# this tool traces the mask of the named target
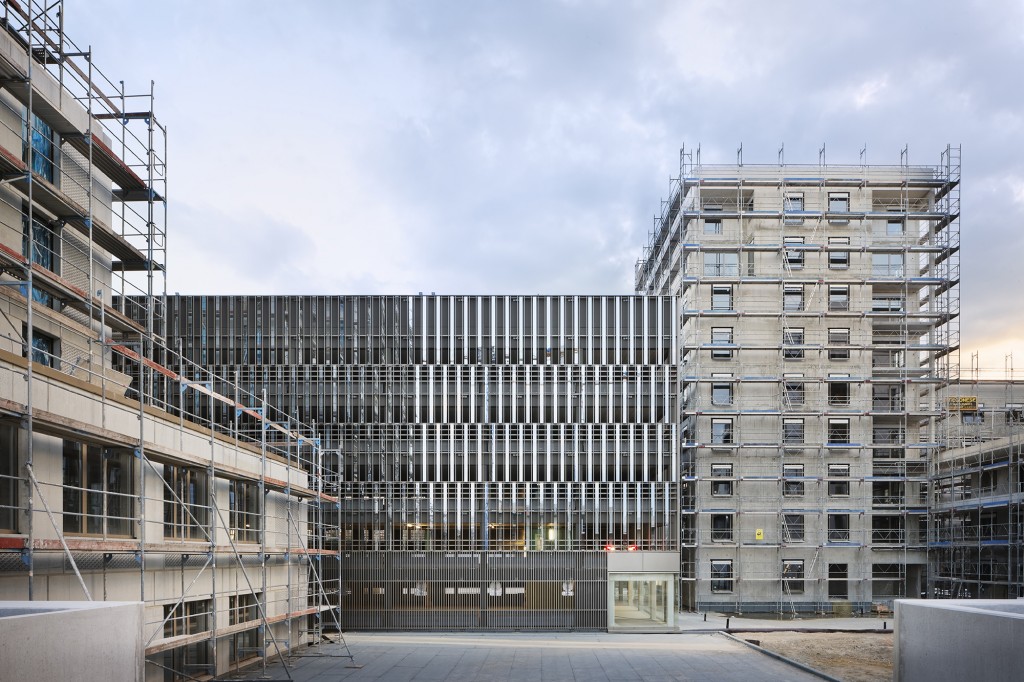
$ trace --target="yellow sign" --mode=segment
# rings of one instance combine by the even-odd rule
[[[764,532],[762,528],[757,528],[755,532],[755,539],[758,540],[764,540]]]
[[[950,411],[976,411],[978,408],[978,401],[976,396],[963,396],[955,397],[947,397],[947,406]]]

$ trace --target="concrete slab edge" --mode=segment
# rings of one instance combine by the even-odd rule
[[[721,631],[720,634],[770,657],[785,663],[791,666],[830,682],[841,682],[843,681],[811,667],[769,650],[726,632]]]

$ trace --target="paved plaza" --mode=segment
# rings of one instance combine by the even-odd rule
[[[716,633],[660,634],[555,633],[347,633],[345,638],[359,668],[349,668],[347,658],[313,655],[292,660],[291,673],[294,681],[323,682],[338,680],[427,681],[496,681],[551,682],[567,680],[595,682],[682,680],[749,681],[815,680],[819,678]],[[267,667],[267,678],[277,680],[288,679],[279,663]],[[249,670],[246,679],[260,679],[261,669]]]

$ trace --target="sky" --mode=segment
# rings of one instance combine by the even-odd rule
[[[787,163],[816,163],[823,144],[828,163],[857,163],[865,145],[869,163],[897,164],[906,145],[911,163],[937,164],[947,144],[962,145],[961,292],[962,365],[968,368],[975,350],[981,369],[1002,371],[1012,353],[1024,377],[1024,317],[1019,297],[1024,281],[1024,99],[1024,0],[658,2],[654,1],[387,1],[65,0],[65,30],[78,45],[91,46],[96,67],[138,93],[156,81],[156,114],[168,130],[168,292],[213,294],[632,293],[633,268],[679,165],[679,148],[700,146],[705,163],[734,163],[739,144],[746,163],[773,163],[783,143]]]

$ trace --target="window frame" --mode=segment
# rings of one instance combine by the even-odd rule
[[[793,445],[804,444],[806,441],[805,422],[804,418],[785,417],[782,422],[782,441],[784,445]]]
[[[851,494],[851,484],[850,477],[851,465],[847,463],[829,463],[827,466],[827,475],[828,479],[827,488],[827,493],[829,497],[849,497]]]
[[[712,593],[730,593],[734,591],[734,584],[733,559],[710,559],[711,571],[710,588]]]
[[[732,374],[716,373],[712,373],[711,378],[711,404],[714,406],[729,406],[734,404],[734,386]],[[716,393],[720,391],[725,391],[725,401],[721,400],[716,397]]]
[[[805,246],[805,238],[802,236],[784,236],[783,241],[783,251],[784,263],[789,270],[799,270],[805,268],[805,251],[801,248],[789,248],[797,246],[801,247]]]
[[[0,533],[17,534],[19,526],[20,459],[19,452],[19,429],[13,424],[0,422]]]
[[[844,407],[850,405],[852,398],[852,385],[850,374],[838,374],[830,373],[826,382],[828,387],[827,400],[828,407]]]
[[[852,441],[851,423],[849,418],[833,418],[829,417],[827,426],[828,430],[827,445],[840,445],[844,446],[850,444]],[[845,432],[846,436],[845,440],[841,440],[835,437],[837,427],[841,427]]]
[[[836,192],[830,191],[827,197],[828,207],[828,214],[846,214],[850,213],[850,192]],[[848,217],[830,217],[828,221],[832,224],[845,224],[849,223]]]
[[[896,253],[888,252],[872,253],[872,263],[871,272],[873,277],[896,278],[904,278],[906,270],[906,263],[905,254],[901,252]]]
[[[209,539],[208,525],[210,516],[209,501],[209,483],[206,470],[200,468],[168,464],[164,464],[163,478],[164,484],[164,539],[183,540],[197,540],[204,541]]]
[[[130,450],[81,443],[64,438],[62,448],[62,527],[65,534],[77,536],[129,538],[135,537],[135,460]],[[122,490],[111,489],[111,484],[121,484]]]
[[[783,541],[791,543],[802,542],[806,541],[805,515],[796,513],[784,513],[782,521],[783,537]]]
[[[711,289],[711,311],[734,311],[734,297],[733,285],[729,284],[712,284]],[[724,300],[725,305],[722,304]]]
[[[805,494],[805,464],[783,464],[783,497],[803,497]]]
[[[236,542],[249,543],[260,543],[262,530],[261,516],[259,512],[259,490],[258,483],[233,479],[229,481],[229,525],[228,532]],[[244,520],[250,521],[249,525],[242,526]],[[245,503],[244,508],[239,506],[240,501]]]
[[[711,359],[732,359],[734,352],[732,346],[734,345],[733,338],[733,327],[711,327]],[[716,340],[716,337],[727,336],[727,341]],[[716,348],[713,346],[731,346],[727,348]]]
[[[712,497],[731,497],[733,494],[733,464],[729,463],[711,463],[711,493]]]
[[[249,592],[229,596],[228,614],[229,618],[229,626],[237,625],[248,622],[260,622],[259,605],[262,593],[256,594]],[[254,651],[247,654],[243,650],[256,649],[259,645],[259,625],[254,625],[253,627],[233,633],[230,638],[229,661],[233,664],[259,655]]]
[[[806,401],[806,390],[803,373],[785,373],[783,376],[783,398],[787,407],[792,407],[804,405]]]
[[[805,591],[805,563],[803,559],[782,559],[781,577],[784,593],[791,594],[803,594]]]
[[[828,328],[828,342],[829,346],[842,346],[842,348],[829,347],[828,352],[828,359],[836,361],[843,360],[849,360],[851,356],[851,351],[849,347],[851,344],[851,329],[848,327],[837,327],[833,328]]]
[[[703,273],[705,277],[739,277],[739,253],[736,251],[704,251],[703,268]]]
[[[886,218],[885,235],[888,237],[903,237],[906,233],[906,222],[904,218],[900,217],[900,218]],[[894,225],[898,226],[898,229],[894,231],[893,228]]]
[[[827,529],[828,541],[831,543],[847,543],[851,541],[852,533],[850,513],[830,513],[827,514]]]
[[[711,542],[718,543],[731,543],[735,541],[735,514],[731,512],[711,513]]]
[[[829,249],[828,256],[828,269],[849,269],[850,265],[850,237],[829,237],[828,242]],[[839,247],[847,247],[844,249],[836,249],[837,245]]]
[[[785,225],[798,225],[803,224],[804,220],[802,216],[793,216],[787,215],[793,213],[801,213],[805,212],[804,192],[786,192],[783,197],[783,209],[784,219],[783,221]]]
[[[731,445],[735,444],[734,421],[732,417],[713,417],[711,420],[711,445]],[[715,427],[719,426],[723,427],[720,431]]]
[[[784,312],[799,312],[805,310],[805,292],[804,285],[800,284],[783,284],[783,294],[782,299]]]
[[[851,302],[850,297],[851,293],[849,285],[828,285],[828,311],[840,312],[849,311]]]
[[[801,327],[783,327],[782,347],[782,356],[784,360],[801,360],[805,358],[804,348],[801,347],[805,345],[805,328]]]

